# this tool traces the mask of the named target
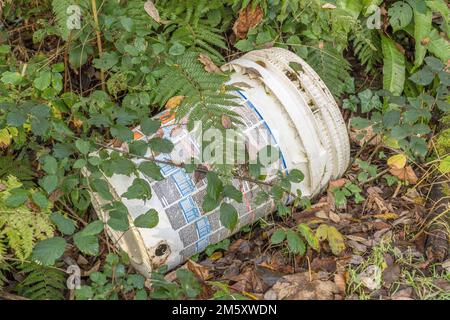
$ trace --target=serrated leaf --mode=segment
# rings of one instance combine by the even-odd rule
[[[242,192],[237,189],[233,186],[231,185],[226,185],[223,190],[223,193],[224,197],[227,197],[234,200],[239,203],[242,203]]]
[[[304,175],[300,170],[296,169],[292,169],[291,171],[290,169],[288,176],[287,176],[290,182],[295,183],[299,183],[304,180]]]
[[[129,199],[136,199],[147,200],[151,198],[152,196],[151,188],[146,180],[139,178],[135,178],[132,183],[124,194],[122,194],[122,197]]]
[[[291,230],[286,231],[286,235],[288,246],[291,252],[295,254],[304,255],[306,251],[306,247],[304,242],[301,239],[297,233]]]
[[[49,194],[55,190],[58,185],[58,177],[55,175],[48,175],[43,178],[39,180],[39,183],[45,191]]]
[[[94,191],[98,193],[103,199],[107,200],[112,201],[114,198],[110,190],[110,188],[108,182],[103,179],[95,179],[91,181],[91,185]]]
[[[157,138],[154,138],[149,141],[149,145],[152,150],[153,151],[159,153],[169,153],[173,150],[174,146],[172,142],[170,140],[163,138],[155,137]]]
[[[223,184],[216,173],[212,172],[208,172],[206,176],[207,180],[207,194],[210,198],[214,200],[218,200],[223,190]]]
[[[284,241],[286,237],[286,232],[282,229],[278,229],[272,234],[271,239],[271,243],[276,245]]]
[[[17,188],[10,191],[10,195],[6,198],[5,203],[8,207],[18,207],[23,204],[24,204],[27,199],[29,194],[27,190],[21,188]]]
[[[139,172],[140,171],[147,176],[155,180],[159,181],[164,179],[163,174],[162,176],[160,168],[156,163],[149,161],[144,161],[146,162],[142,162],[138,167]]]
[[[318,239],[309,226],[303,223],[298,225],[297,229],[300,233],[305,239],[310,247],[317,251],[319,251],[320,250],[319,241]]]
[[[50,218],[53,223],[54,223],[60,232],[66,235],[72,235],[76,229],[75,224],[72,220],[58,213],[54,212],[50,214]]]
[[[55,237],[47,239],[38,242],[33,249],[32,256],[31,255],[32,260],[37,261],[42,264],[48,266],[53,265],[56,261],[58,259],[62,256],[65,250],[66,242],[64,238],[58,237]]]
[[[141,131],[146,135],[149,136],[157,132],[161,125],[161,123],[159,120],[155,120],[150,118],[146,118],[141,121],[140,126]]]
[[[154,209],[150,209],[150,210],[143,214],[139,216],[134,220],[134,224],[136,227],[145,228],[152,228],[156,227],[159,222],[159,217],[158,212]]]

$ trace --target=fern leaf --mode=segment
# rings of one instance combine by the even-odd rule
[[[405,57],[399,50],[396,46],[394,41],[382,35],[381,44],[382,42],[383,62],[383,88],[389,91],[395,95],[400,95],[403,91],[405,80]]]
[[[344,58],[341,53],[337,51],[334,47],[327,43],[322,49],[316,48],[310,51],[306,60],[319,75],[335,97],[339,98],[344,91],[344,84],[350,77],[349,71],[350,69],[350,65]]]
[[[25,263],[18,267],[25,276],[24,280],[20,282],[17,288],[19,294],[34,300],[60,300],[64,299],[63,292],[65,285],[65,273],[56,268],[39,265],[35,263]]]

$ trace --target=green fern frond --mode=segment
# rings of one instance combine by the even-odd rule
[[[18,293],[23,296],[35,300],[60,300],[64,299],[63,292],[65,285],[65,273],[53,267],[44,266],[34,263],[24,263],[19,266],[20,273],[24,274],[25,276],[24,280],[20,282],[17,288]]]
[[[376,69],[376,65],[381,64],[382,60],[381,43],[379,34],[377,30],[370,29],[366,28],[362,28],[355,32],[350,35],[350,40],[352,41],[354,52],[361,64],[365,66],[365,71],[368,73],[376,74],[378,70]]]
[[[188,128],[192,129],[195,121],[201,121],[204,127],[207,128],[214,126],[220,128],[221,118],[224,114],[230,117],[233,123],[239,123],[239,115],[229,109],[232,106],[236,106],[235,96],[230,93],[235,88],[223,84],[228,80],[228,76],[224,74],[213,73],[209,73],[204,70],[204,66],[198,61],[198,54],[194,52],[189,52],[177,58],[172,64],[164,66],[160,71],[161,76],[153,95],[153,103],[162,106],[173,96],[184,96],[184,99],[176,111],[178,119],[182,118],[189,115]]]
[[[16,208],[11,208],[6,205],[5,201],[10,195],[10,190],[22,186],[14,176],[9,176],[7,180],[0,180],[0,182],[8,188],[0,192],[0,238],[12,251],[18,259],[25,260],[31,253],[35,242],[53,236],[54,231],[53,226],[49,218],[49,211],[31,211],[26,205],[22,205]]]
[[[351,76],[350,77],[349,71],[351,67],[348,61],[343,57],[341,53],[334,48],[331,44],[325,44],[322,49],[316,48],[310,49],[306,60],[310,65],[318,74],[336,98],[340,97],[344,91],[345,84]]]
[[[381,44],[382,42],[383,62],[383,89],[387,90],[395,95],[399,95],[403,92],[405,80],[405,58],[403,54],[399,50],[396,46],[394,41],[382,35]]]

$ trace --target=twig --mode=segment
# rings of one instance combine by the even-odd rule
[[[99,25],[97,7],[96,0],[91,0],[91,4],[92,8],[94,21],[95,25],[95,31],[97,39],[98,54],[100,58],[101,58],[103,51],[102,47],[102,43]],[[102,90],[106,91],[104,70],[100,69],[100,74]]]

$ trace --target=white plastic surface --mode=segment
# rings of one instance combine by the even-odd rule
[[[304,172],[305,178],[300,184],[293,185],[294,190],[299,188],[305,196],[315,196],[333,179],[340,177],[345,171],[349,163],[350,149],[346,127],[337,104],[323,82],[309,65],[294,54],[282,48],[273,48],[250,52],[222,67],[223,70],[233,71],[229,84],[246,84],[236,95],[244,109],[235,109],[256,119],[258,125],[271,134],[273,143],[279,147],[284,165],[290,170],[295,168]],[[166,184],[175,181],[174,186],[151,183],[153,198],[148,201],[121,199],[130,212],[130,222],[151,208],[155,208],[159,213],[159,225],[152,229],[132,228],[123,235],[108,228],[109,234],[122,249],[129,253],[132,263],[144,275],[149,276],[152,269],[166,263],[172,269],[193,254],[202,250],[208,245],[219,241],[231,235],[220,223],[215,212],[203,214],[199,200],[202,196],[206,186],[202,181],[196,182],[189,176],[180,171],[165,168]],[[236,186],[244,192],[244,204],[237,207],[240,218],[239,228],[273,211],[273,204],[269,203],[257,206],[252,202],[257,190],[250,185],[236,182]],[[127,190],[134,178],[120,175],[116,175],[109,179],[112,190],[118,197]],[[183,128],[175,138],[171,137],[175,145],[175,150],[182,150],[182,144],[189,140],[190,134]],[[101,208],[103,200],[94,194],[93,203],[100,218],[106,221],[109,217]],[[251,124],[243,129],[246,135],[251,135],[253,128]],[[182,183],[187,184],[189,188],[187,194],[184,185],[180,187]],[[171,154],[166,156],[172,158],[179,155]],[[186,161],[191,155],[184,155]],[[295,71],[292,64],[296,64]]]

